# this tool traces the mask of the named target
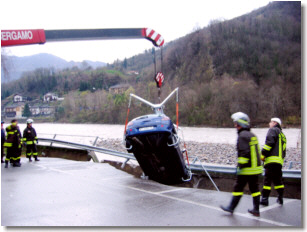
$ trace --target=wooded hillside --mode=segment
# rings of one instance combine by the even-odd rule
[[[300,125],[301,121],[301,2],[272,2],[267,6],[229,21],[212,21],[209,26],[198,30],[174,41],[167,43],[163,48],[163,72],[166,78],[162,90],[162,99],[170,93],[174,88],[179,87],[180,109],[180,124],[194,125],[233,126],[229,116],[238,110],[246,113],[250,116],[253,125],[267,124],[269,119],[274,116],[280,117],[286,125]],[[50,91],[55,92],[66,98],[58,108],[55,121],[71,122],[124,123],[130,92],[134,92],[138,95],[152,102],[156,102],[158,93],[154,79],[153,51],[149,50],[143,53],[120,62],[116,62],[104,68],[81,70],[76,67],[59,71],[55,71],[51,69],[40,69],[30,73],[26,73],[22,79],[2,85],[2,100],[15,93],[22,93],[33,98],[37,98]],[[109,87],[121,83],[127,83],[131,86],[124,94],[112,94],[108,92]],[[130,118],[151,112],[147,107],[143,107],[139,104],[133,104]],[[175,119],[175,105],[171,101],[166,107],[165,113]],[[160,62],[161,56],[160,50],[156,50],[156,56],[158,72],[161,66]],[[129,74],[130,70],[137,71],[138,75]]]

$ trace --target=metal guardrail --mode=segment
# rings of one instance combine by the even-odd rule
[[[208,172],[214,172],[228,174],[235,174],[236,172],[236,167],[230,166],[208,165],[203,165]],[[301,170],[297,170],[283,169],[283,177],[286,178],[292,178],[301,179]],[[191,170],[200,172],[204,170],[202,166],[198,164],[190,164]],[[263,174],[264,176],[264,173]]]
[[[133,154],[121,152],[109,149],[93,146],[70,142],[60,140],[43,138],[38,138],[39,141],[46,142],[50,142],[50,147],[54,143],[55,143],[85,150],[93,151],[102,153],[119,157],[124,158],[127,160],[123,163],[126,164],[130,159],[135,160],[136,160],[135,156]],[[194,163],[190,164],[190,167],[191,171],[200,172],[214,172],[228,174],[235,174],[236,172],[236,167],[223,165],[205,165],[200,162],[200,164],[196,164]],[[292,170],[287,169],[283,170],[283,177],[286,178],[292,178],[301,179],[301,170]],[[94,143],[95,145],[97,140],[97,138]]]
[[[76,143],[59,140],[54,139],[38,138],[39,141],[46,142],[51,142],[51,144],[55,143],[72,147],[79,148],[85,150],[100,152],[105,154],[117,156],[123,158],[136,160],[136,159],[132,154],[126,153],[121,152],[103,148],[87,145],[80,144]]]

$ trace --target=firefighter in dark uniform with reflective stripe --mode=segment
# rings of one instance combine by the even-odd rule
[[[237,176],[236,182],[234,186],[233,197],[228,207],[220,206],[225,211],[232,213],[238,204],[243,194],[244,187],[248,183],[251,194],[253,198],[253,209],[247,211],[255,216],[260,216],[259,208],[260,200],[260,194],[258,182],[259,176],[264,171],[261,164],[260,153],[260,149],[257,138],[254,134],[250,132],[250,122],[249,118],[247,114],[240,112],[236,112],[231,117],[233,120],[238,133],[237,148],[238,157]]]
[[[27,122],[27,126],[24,131],[23,134],[23,141],[26,145],[26,156],[29,160],[29,162],[32,162],[31,155],[32,157],[32,154],[35,159],[35,161],[39,161],[40,160],[36,157],[38,156],[36,144],[37,144],[37,135],[35,130],[32,126],[33,121],[32,119],[28,119]]]
[[[283,200],[284,186],[282,178],[282,168],[285,156],[286,156],[286,138],[282,131],[281,126],[281,120],[278,118],[272,118],[269,124],[270,128],[267,134],[266,138],[265,145],[263,146],[261,159],[264,161],[265,174],[261,200],[260,204],[268,207],[269,201],[268,201],[271,190],[271,185],[273,182],[274,187],[278,194],[277,202],[282,205],[283,204]]]
[[[13,167],[20,167],[21,165],[20,161],[21,151],[21,145],[22,139],[17,120],[13,119],[11,122],[11,126],[10,124],[6,129],[7,137],[4,146],[7,150],[5,162],[5,168],[9,167],[8,166],[8,162],[13,163]]]
[[[5,133],[5,129],[3,128],[4,122],[5,121],[1,121],[1,163],[4,163],[4,160],[3,159],[5,154],[4,153],[4,144],[6,137]]]

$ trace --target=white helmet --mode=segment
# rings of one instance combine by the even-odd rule
[[[33,120],[31,119],[27,119],[26,123],[27,121],[27,124],[33,123]]]
[[[232,118],[234,122],[235,122],[243,128],[250,128],[250,120],[247,114],[241,112],[237,112],[237,113],[232,114],[231,118]]]
[[[281,126],[282,123],[280,119],[278,118],[271,118],[271,121],[275,122],[279,124]]]

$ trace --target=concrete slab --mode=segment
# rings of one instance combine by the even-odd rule
[[[15,226],[171,226],[200,227],[204,226],[221,227],[277,227],[281,226],[302,227],[301,216],[301,200],[285,199],[283,207],[276,204],[276,198],[270,198],[270,206],[261,208],[261,217],[257,218],[247,213],[247,209],[252,207],[252,196],[244,195],[233,215],[227,213],[218,208],[222,204],[228,204],[231,197],[230,193],[199,189],[184,188],[164,185],[148,180],[138,179],[107,164],[66,160],[58,158],[40,158],[42,161],[29,163],[26,158],[22,158],[22,166],[18,168],[10,166],[6,169],[1,165],[1,225],[10,227]]]

